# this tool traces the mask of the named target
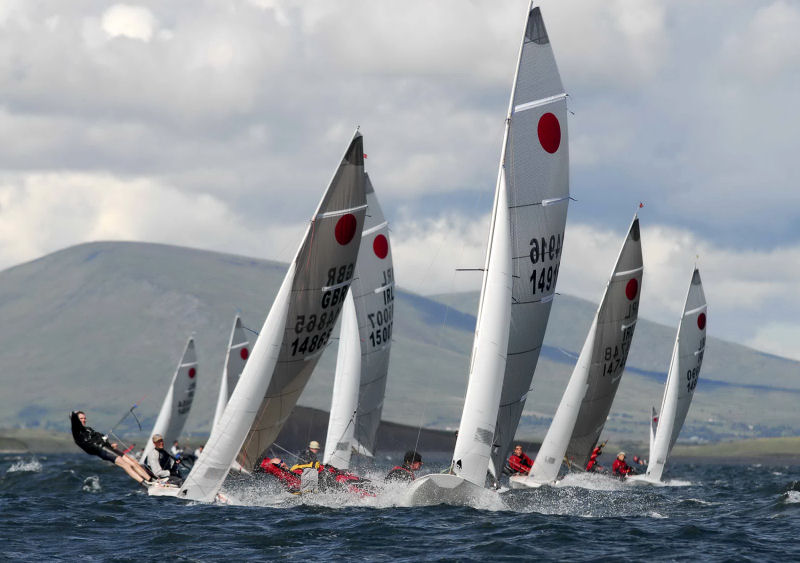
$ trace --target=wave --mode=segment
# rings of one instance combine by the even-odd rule
[[[42,464],[35,458],[30,459],[32,460],[27,461],[21,460],[14,463],[7,469],[6,473],[25,472],[31,472],[38,473],[42,471]]]

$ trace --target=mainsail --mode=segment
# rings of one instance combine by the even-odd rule
[[[197,363],[194,340],[190,337],[174,374],[158,416],[143,451],[140,462],[144,461],[149,453],[153,449],[152,436],[156,434],[162,435],[167,446],[171,446],[173,442],[179,438],[192,405],[196,387]]]
[[[212,427],[218,422],[226,406],[243,370],[250,353],[248,340],[243,329],[240,317],[236,315],[230,337],[226,359],[220,383],[219,393],[213,420]]]
[[[584,390],[566,451],[567,459],[581,469],[585,467],[603,429],[624,371],[637,320],[642,285],[643,265],[638,217],[634,217],[606,290],[606,294],[599,308],[576,369],[585,369]],[[574,409],[575,404],[568,406],[562,401],[563,408]],[[560,457],[556,462],[560,464]]]
[[[394,277],[388,227],[368,175],[365,175],[367,208],[355,276],[343,310],[336,370],[327,437],[325,444],[324,461],[342,469],[348,469],[352,450],[364,455],[373,455],[377,430],[380,422],[388,371],[394,311]]]
[[[214,500],[238,452],[240,463],[245,469],[251,469],[260,455],[274,440],[295,404],[329,339],[353,278],[366,208],[364,184],[362,135],[356,132],[307,229],[305,236],[276,297],[248,361],[218,424],[214,427],[204,450],[179,492],[180,497],[205,501]]]
[[[556,478],[578,419],[579,414],[587,395],[596,396],[598,388],[612,382],[614,391],[622,373],[635,328],[639,292],[643,272],[641,258],[641,248],[638,219],[634,217],[608,282],[575,367],[529,475],[523,484],[533,485],[553,482]],[[604,399],[610,405],[612,397]]]
[[[651,440],[650,456],[646,474],[649,479],[660,481],[662,476],[666,460],[679,435],[691,403],[703,360],[706,338],[707,306],[699,272],[695,267],[692,277],[678,329],[674,346],[660,412],[657,418],[654,411],[652,425],[656,428]]]
[[[566,97],[539,7],[530,8],[511,98],[502,157],[506,177],[513,272],[513,284],[511,300],[511,325],[499,409],[494,427],[492,466],[496,475],[508,455],[530,387],[541,348],[558,277],[569,198],[567,117]]]

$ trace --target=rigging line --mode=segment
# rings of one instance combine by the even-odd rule
[[[242,328],[247,331],[248,331],[258,336],[261,334],[259,332],[250,328],[246,326],[242,325]]]
[[[298,460],[300,459],[300,456],[284,448],[276,442],[273,442],[272,447],[275,447],[292,457]]]

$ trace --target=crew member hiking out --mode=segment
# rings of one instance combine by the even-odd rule
[[[173,457],[165,450],[163,437],[159,434],[154,434],[152,440],[155,448],[149,452],[145,462],[149,469],[160,479],[167,478],[169,483],[179,485],[183,480],[178,470],[178,465]]]
[[[386,475],[385,480],[387,482],[412,482],[415,478],[414,471],[418,471],[422,464],[422,459],[420,454],[416,451],[410,450],[405,453],[403,463],[401,466],[396,466]]]
[[[602,454],[602,450],[606,442],[604,442],[594,448],[591,453],[590,458],[585,468],[587,472],[596,472],[600,471],[604,468],[598,464],[598,457]]]
[[[507,461],[503,471],[506,475],[528,474],[533,464],[533,462],[523,451],[522,445],[518,444],[517,443],[512,454]]]
[[[86,425],[87,417],[83,411],[73,411],[70,416],[72,433],[75,443],[88,454],[97,456],[120,467],[133,479],[144,486],[151,486],[154,482],[150,474],[132,458],[113,448],[105,436]]]
[[[617,477],[624,478],[628,475],[633,474],[634,470],[625,462],[626,454],[625,452],[619,452],[615,461],[612,466],[612,474]]]

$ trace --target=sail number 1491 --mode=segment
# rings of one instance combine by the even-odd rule
[[[550,291],[555,288],[560,264],[563,235],[559,233],[548,237],[535,237],[530,240],[530,247],[529,256],[533,267],[530,279],[533,294],[542,294]]]

